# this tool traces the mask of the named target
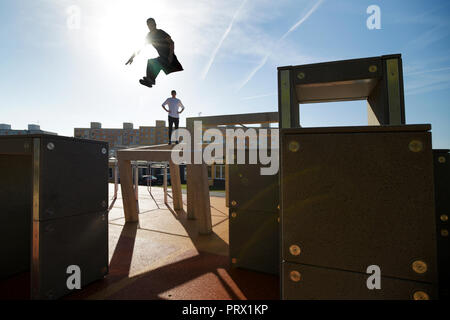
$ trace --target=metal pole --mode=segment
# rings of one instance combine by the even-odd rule
[[[134,180],[135,196],[135,197],[138,202],[138,188],[139,172],[139,168],[137,164],[135,164],[134,167]]]
[[[168,164],[164,163],[164,167],[163,172],[164,173],[163,180],[164,197],[164,203],[167,204],[167,165]]]

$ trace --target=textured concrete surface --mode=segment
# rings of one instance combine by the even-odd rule
[[[125,224],[120,190],[114,206],[109,215],[109,239],[110,273],[104,280],[95,282],[82,290],[67,297],[69,299],[180,299],[184,300],[197,299],[279,299],[278,277],[261,273],[231,268],[228,255],[228,216],[224,197],[211,197],[213,233],[207,236],[197,234],[196,220],[187,220],[186,215],[186,194],[183,194],[184,210],[176,212],[171,209],[172,204],[169,196],[169,206],[164,205],[162,188],[152,187],[152,197],[149,193],[147,187],[139,186],[139,224]],[[110,198],[113,194],[113,185],[110,184]]]
[[[119,187],[118,198],[109,214],[109,250],[110,268],[109,273],[105,278],[69,295],[64,299],[176,299],[180,300],[249,299],[279,299],[278,277],[266,274],[232,268],[229,263],[228,218],[224,197],[211,197],[213,233],[209,235],[198,235],[196,221],[186,219],[186,194],[183,194],[184,210],[176,212],[171,209],[171,201],[168,208],[164,203],[162,188],[152,187],[153,199],[145,186],[139,188],[140,224],[125,224]],[[23,273],[0,282],[0,299],[29,299],[29,273]],[[109,193],[112,199],[114,187],[111,183]]]

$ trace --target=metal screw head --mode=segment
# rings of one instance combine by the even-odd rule
[[[300,146],[298,142],[296,141],[293,141],[289,142],[289,147],[288,145],[289,151],[293,152],[297,152],[299,150]]]
[[[232,258],[231,260],[232,264],[236,264],[237,263],[237,259],[236,258]]]
[[[377,71],[377,66],[376,65],[372,65],[370,66],[369,67],[369,72],[373,73]]]
[[[53,151],[55,147],[54,143],[50,142],[47,144],[47,149],[52,151],[52,149]]]
[[[440,220],[443,222],[447,222],[448,220],[448,215],[444,214],[443,213],[440,217]]]
[[[416,291],[415,293],[414,291],[413,298],[415,300],[429,300],[430,298],[428,294],[426,292],[422,291]]]
[[[444,237],[448,237],[449,233],[447,229],[442,229],[441,232],[441,236]]]
[[[279,211],[280,209],[280,205],[278,203],[277,208]]]
[[[419,152],[423,150],[423,143],[421,141],[417,140],[412,140],[409,144],[409,150],[413,152]]]
[[[297,78],[301,80],[305,78],[306,76],[304,72],[300,72],[297,74]]]
[[[444,156],[440,156],[439,158],[438,156],[438,162],[441,163],[441,164],[446,162],[446,158]]]
[[[294,282],[299,282],[301,279],[301,275],[298,271],[294,270],[290,272],[290,279]]]
[[[237,215],[236,212],[232,212],[231,215],[232,218],[236,218]]]
[[[238,203],[234,200],[232,200],[231,203],[232,206],[236,206],[237,204]]]
[[[299,246],[297,245],[292,245],[289,247],[289,251],[291,255],[295,256],[299,256],[301,252],[301,250]]]
[[[277,220],[278,224],[280,221],[280,217],[278,217]]]
[[[419,274],[424,274],[427,270],[427,265],[424,261],[418,260],[417,260],[412,263],[412,268],[414,271],[415,272]]]
[[[102,154],[106,154],[107,152],[106,148],[102,148],[101,150]]]

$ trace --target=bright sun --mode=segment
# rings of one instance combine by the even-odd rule
[[[141,49],[144,44],[145,37],[148,31],[146,24],[147,18],[164,15],[167,9],[163,1],[142,1],[140,0],[131,2],[126,0],[120,0],[112,5],[102,8],[103,12],[97,12],[99,18],[97,26],[97,44],[105,63],[116,65],[119,63],[125,64],[125,63],[134,51]],[[144,55],[155,55],[154,50],[149,46],[141,53]]]

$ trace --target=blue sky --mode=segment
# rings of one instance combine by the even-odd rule
[[[407,123],[431,123],[433,127],[433,147],[450,149],[450,2],[437,0],[426,1],[336,0],[209,0],[1,0],[0,5],[0,123],[8,123],[19,129],[30,123],[39,123],[43,129],[72,137],[74,127],[88,127],[91,121],[102,122],[103,127],[121,127],[123,122],[133,122],[136,126],[153,125],[156,119],[166,119],[166,114],[160,106],[174,88],[187,108],[183,116],[211,115],[273,111],[277,111],[277,67],[396,53],[403,55]],[[186,71],[168,75],[161,74],[152,90],[138,84],[138,80],[145,72],[146,59],[157,56],[153,48],[147,47],[131,66],[124,66],[131,53],[140,47],[147,32],[145,21],[147,17],[155,17],[158,27],[169,33],[175,42],[175,52]],[[302,126],[365,125],[367,120],[366,102],[355,102],[305,105],[300,108]],[[375,4],[381,8],[381,30],[370,30],[366,27],[367,7]],[[79,29],[70,27],[70,16],[72,5],[80,11]]]

